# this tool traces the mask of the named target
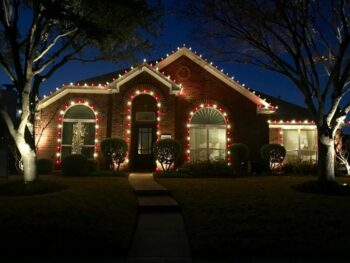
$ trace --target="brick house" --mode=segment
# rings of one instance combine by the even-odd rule
[[[39,158],[53,158],[58,166],[63,158],[72,153],[81,153],[90,158],[100,159],[99,143],[103,138],[116,137],[125,139],[129,143],[128,165],[131,170],[153,170],[156,166],[151,154],[153,142],[163,138],[173,138],[179,141],[182,148],[182,153],[179,162],[206,160],[225,160],[230,164],[229,146],[235,142],[245,143],[251,149],[250,160],[258,160],[260,147],[268,142],[283,144],[287,150],[287,161],[302,160],[317,160],[317,138],[316,127],[310,119],[307,109],[249,89],[225,74],[186,47],[182,47],[159,61],[152,63],[144,63],[123,72],[115,72],[63,86],[39,102],[36,126]]]

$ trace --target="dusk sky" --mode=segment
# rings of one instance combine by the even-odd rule
[[[233,63],[222,63],[213,57],[209,57],[200,43],[191,41],[191,33],[193,29],[191,23],[179,18],[169,10],[163,19],[163,29],[158,37],[153,39],[154,49],[148,54],[141,54],[137,57],[141,63],[145,57],[149,61],[163,57],[178,47],[184,44],[201,54],[210,61],[211,61],[225,72],[232,76],[241,83],[245,83],[246,86],[273,96],[279,96],[283,99],[303,106],[303,98],[300,92],[293,85],[289,80],[277,74],[248,65]],[[70,82],[74,82],[110,72],[118,70],[122,67],[108,62],[103,62],[87,63],[83,64],[78,62],[69,62],[44,83],[41,90],[41,95],[48,95],[50,91],[54,91],[58,87]],[[164,1],[166,10],[177,2],[172,0],[170,1]],[[1,71],[0,75],[1,83],[10,83]]]

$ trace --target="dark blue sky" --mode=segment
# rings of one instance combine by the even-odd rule
[[[275,96],[281,96],[282,99],[302,105],[303,105],[303,97],[290,81],[279,75],[271,72],[260,69],[250,65],[222,63],[216,63],[215,58],[210,59],[231,76],[233,75],[240,83],[244,83],[249,87],[262,92]],[[140,57],[140,62],[145,58],[151,60],[163,57],[179,46],[185,45],[202,54],[205,59],[206,55],[199,43],[190,43],[189,39],[192,29],[188,22],[180,20],[175,15],[169,14],[164,17],[164,27],[160,36],[154,39],[155,48],[151,54]],[[116,65],[108,62],[103,62],[88,64],[83,64],[75,62],[71,62],[61,69],[50,79],[44,85],[42,93],[48,93],[49,90],[55,90],[56,87],[60,87],[64,83],[73,82],[109,72],[119,69]]]
[[[301,94],[294,86],[291,82],[278,74],[267,71],[248,65],[223,63],[219,63],[213,58],[209,58],[199,43],[191,43],[189,40],[192,30],[191,24],[187,21],[183,21],[170,12],[167,13],[163,20],[164,24],[163,30],[159,36],[153,40],[155,47],[151,53],[146,55],[140,54],[139,57],[140,63],[145,57],[148,61],[162,57],[184,44],[203,55],[203,58],[207,58],[220,68],[224,69],[224,72],[228,73],[241,83],[245,83],[247,87],[275,96],[281,96],[282,99],[298,104],[303,105],[303,98]],[[48,80],[44,83],[41,90],[41,95],[47,94],[66,83],[73,82],[113,71],[120,69],[120,66],[108,62],[88,63],[83,64],[78,62],[70,62],[60,69]],[[169,1],[164,1],[167,8],[173,5],[177,1],[171,0]],[[1,71],[0,75],[1,83],[9,83]]]

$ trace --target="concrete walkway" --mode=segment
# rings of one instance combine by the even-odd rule
[[[181,212],[178,204],[174,198],[172,198],[168,190],[159,184],[153,179],[153,175],[149,173],[133,173],[129,175],[129,182],[137,195],[139,212],[137,225],[129,253],[127,262],[132,263],[182,263],[188,263],[192,262],[189,245],[185,229]]]

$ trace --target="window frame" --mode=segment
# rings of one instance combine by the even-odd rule
[[[66,110],[66,111],[62,118],[62,126],[61,139],[60,137],[61,143],[61,149],[60,156],[64,158],[63,153],[63,148],[73,147],[73,144],[64,144],[64,134],[65,136],[64,129],[64,125],[67,123],[90,123],[94,124],[95,127],[94,134],[93,144],[84,144],[80,147],[89,148],[93,148],[93,156],[90,157],[86,156],[89,158],[94,158],[95,149],[96,143],[96,122],[97,124],[96,117],[93,119],[91,119],[69,118],[65,118],[64,116],[66,115],[69,110],[76,106],[83,106],[87,109],[93,112],[94,116],[95,116],[94,110],[93,110],[89,107],[88,106],[79,104],[80,105],[75,105]]]
[[[223,151],[224,153],[224,158],[222,158],[222,161],[225,161],[227,158],[227,125],[225,124],[216,125],[214,124],[189,124],[188,126],[190,133],[189,132],[190,140],[190,144],[189,148],[191,159],[191,160],[196,161],[211,161],[210,158],[210,154],[211,150],[216,150]],[[197,129],[195,128],[200,128],[205,129],[206,135],[206,147],[204,148],[191,148],[191,140],[193,140],[191,137],[191,129],[194,129],[192,128]],[[224,140],[225,144],[223,148],[215,148],[209,147],[210,143],[209,132],[210,128],[216,128],[224,131],[225,136]],[[191,152],[194,151],[202,150],[205,149],[206,151],[206,160],[196,160],[196,158],[193,158]],[[226,120],[223,117],[224,121]]]

